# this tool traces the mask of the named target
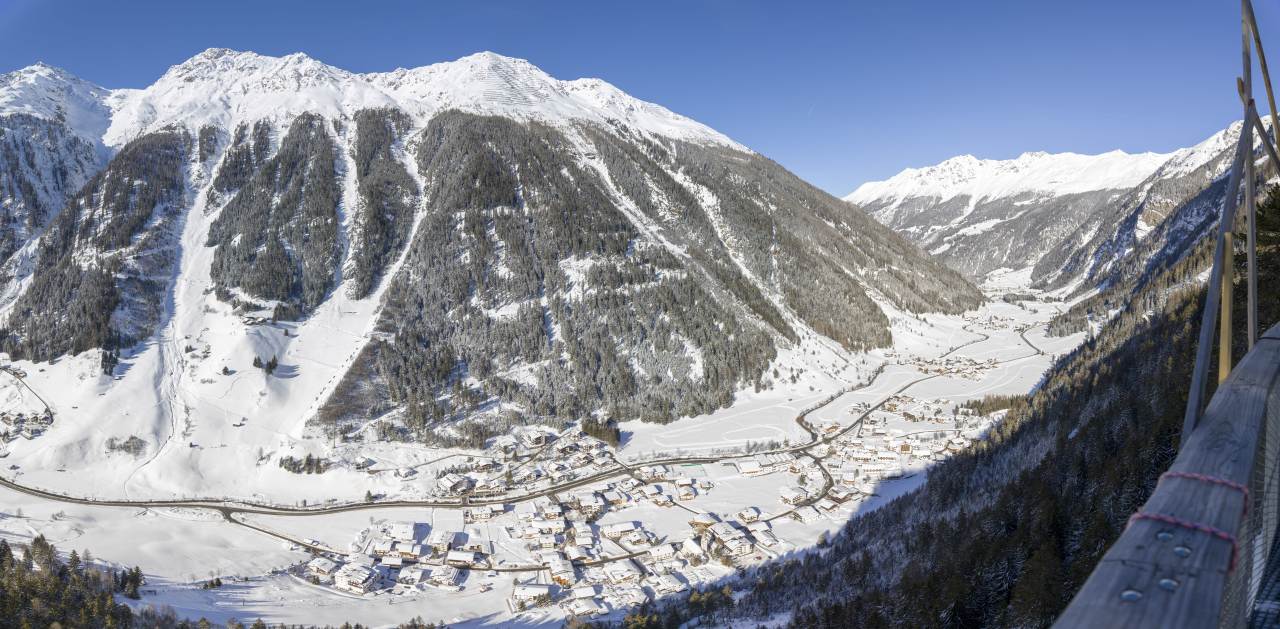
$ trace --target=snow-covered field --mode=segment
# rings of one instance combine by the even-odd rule
[[[325,388],[368,331],[346,323],[370,320],[368,313],[346,317],[352,307],[339,299],[303,325],[288,329],[263,324],[232,340],[239,320],[226,312],[227,330],[184,328],[183,313],[217,306],[197,281],[180,288],[175,318],[165,338],[128,360],[131,369],[164,374],[163,361],[177,361],[174,382],[137,380],[108,383],[86,357],[61,360],[57,365],[20,364],[27,384],[54,407],[56,421],[40,439],[18,441],[5,454],[5,478],[24,485],[96,498],[223,497],[283,505],[361,501],[368,490],[397,500],[430,496],[436,473],[477,453],[378,442],[336,446],[285,420]],[[506,605],[515,583],[546,582],[545,572],[463,572],[460,592],[429,588],[357,595],[314,584],[288,571],[311,558],[291,539],[342,553],[367,549],[368,532],[401,520],[493,542],[492,566],[518,570],[540,561],[514,533],[520,525],[514,510],[487,522],[465,523],[462,508],[376,507],[333,514],[280,515],[234,513],[231,522],[216,510],[64,504],[0,488],[0,535],[21,542],[39,533],[65,551],[89,549],[100,561],[139,567],[148,575],[144,602],[174,607],[181,615],[322,624],[351,619],[382,626],[419,616],[457,626],[558,622],[567,613],[555,605],[513,615]],[[742,454],[749,445],[809,443],[811,437],[795,420],[805,408],[810,426],[852,427],[866,409],[869,423],[888,437],[940,431],[977,439],[987,423],[956,430],[944,411],[969,398],[1027,392],[1036,385],[1054,357],[1073,348],[1082,337],[1047,338],[1043,324],[1064,305],[1026,301],[1021,306],[996,301],[960,317],[893,313],[893,349],[853,356],[843,355],[812,338],[778,357],[779,372],[799,371],[795,382],[781,377],[773,389],[743,392],[733,407],[664,426],[624,423],[617,459],[637,465],[654,458]],[[680,542],[693,536],[689,521],[699,512],[728,517],[751,505],[760,510],[778,546],[758,549],[741,561],[762,561],[813,546],[823,533],[918,486],[928,474],[916,462],[865,494],[805,522],[786,516],[794,508],[779,499],[783,487],[804,484],[803,475],[783,470],[760,476],[742,474],[741,457],[674,467],[674,474],[706,484],[693,498],[664,507],[640,500],[605,511],[595,527],[634,521],[661,542]],[[215,377],[232,354],[272,348],[297,376],[268,384],[257,372]],[[326,474],[290,474],[273,462],[283,453],[311,453],[349,462],[369,457],[374,472],[342,464]],[[172,418],[154,437],[165,446],[138,457],[122,452],[102,455],[100,443],[157,425],[156,417]],[[732,572],[715,563],[685,568],[680,578],[695,583],[719,579]],[[605,492],[627,477],[620,472],[571,492]],[[16,378],[0,382],[0,399],[23,400]],[[600,556],[631,551],[615,542],[600,539]],[[138,382],[123,405],[113,385]],[[201,590],[198,583],[219,575],[226,586]],[[406,479],[392,471],[418,469]]]

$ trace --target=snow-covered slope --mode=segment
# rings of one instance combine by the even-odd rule
[[[1013,160],[982,160],[966,154],[929,167],[907,169],[887,180],[865,183],[844,198],[972,278],[982,281],[1015,276],[1041,288],[1073,287],[1082,291],[1110,281],[1104,277],[1125,258],[1163,247],[1142,241],[1186,205],[1205,200],[1199,197],[1222,173],[1224,159],[1239,132],[1238,123],[1191,147],[1164,154],[1154,153],[1129,154],[1117,151],[1097,155],[1026,153]],[[1164,254],[1180,255],[1180,244]]]

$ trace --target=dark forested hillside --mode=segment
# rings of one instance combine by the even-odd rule
[[[700,613],[683,603],[643,612],[628,620],[635,627],[673,627],[693,616],[740,623],[785,614],[794,627],[1047,627],[1068,602],[1174,458],[1190,381],[1203,289],[1179,288],[1177,279],[1154,281],[1094,339],[1060,361],[1036,393],[1016,403],[988,443],[934,467],[924,487],[848,524],[829,546],[798,559],[764,566],[746,575],[747,592],[735,604]],[[1280,195],[1273,194],[1259,215],[1259,286],[1280,283]],[[1280,295],[1264,290],[1258,317],[1263,328],[1280,321]],[[1191,258],[1166,273],[1182,278],[1201,267],[1202,258]],[[1243,287],[1236,288],[1237,330],[1243,330],[1245,297]],[[1245,352],[1243,333],[1234,347],[1237,358]],[[1237,279],[1243,275],[1243,255],[1239,255]]]
[[[99,347],[109,350],[139,341],[152,332],[161,315],[162,299],[157,298],[166,287],[178,258],[174,240],[184,209],[184,164],[191,142],[186,132],[168,131],[143,136],[127,144],[60,212],[40,241],[37,265],[30,284],[15,305],[3,333],[3,348],[14,356],[42,360]]]
[[[61,208],[66,199],[74,194],[103,164],[97,147],[72,132],[62,121],[48,120],[25,114],[0,115],[0,265],[6,261],[31,238],[38,235]],[[0,268],[0,279],[9,280],[12,269]]]
[[[419,138],[418,167],[428,182],[427,213],[410,248],[406,268],[390,285],[379,327],[391,340],[371,344],[327,410],[335,421],[347,412],[405,404],[407,424],[416,432],[496,396],[519,403],[533,415],[573,418],[602,407],[621,417],[650,417],[656,420],[704,412],[726,404],[735,389],[758,378],[774,355],[773,345],[758,325],[746,320],[666,249],[644,241],[594,177],[576,165],[565,137],[547,126],[522,124],[506,119],[455,113],[437,116]],[[688,346],[699,351],[704,369],[695,374]],[[460,385],[465,376],[480,381],[480,389]],[[518,372],[529,369],[534,381],[520,383]]]
[[[388,265],[406,244],[416,208],[418,191],[416,183],[396,155],[395,146],[409,130],[411,122],[404,113],[393,109],[359,111],[355,116],[357,140],[355,159],[356,177],[361,204],[356,219],[356,237],[358,241],[352,252],[353,269],[351,292],[358,297],[367,296],[382,277]]]
[[[804,324],[853,351],[890,344],[889,324],[873,295],[906,310],[958,312],[981,303],[981,294],[959,276],[924,257],[907,242],[761,157],[583,124],[575,128],[587,145],[561,127],[447,111],[435,117],[411,142],[425,188],[425,213],[408,248],[404,266],[389,283],[375,341],[368,345],[319,416],[330,426],[402,407],[407,430],[416,437],[471,445],[523,418],[577,419],[585,415],[663,422],[728,406],[740,388],[766,386],[766,370],[781,343],[798,341],[797,324]],[[356,269],[371,281],[408,226],[413,187],[391,154],[397,127],[394,112],[367,112],[362,119],[357,164],[363,204],[385,210],[365,220],[363,241],[379,244]],[[442,423],[500,403],[508,407],[487,425],[438,430]]]
[[[229,301],[235,298],[232,289],[239,289],[248,297],[277,303],[286,318],[296,318],[314,309],[334,286],[340,256],[337,211],[341,193],[336,174],[336,149],[322,117],[306,113],[294,120],[275,155],[265,161],[234,195],[210,228],[208,244],[217,248],[211,271],[222,298]],[[243,179],[245,142],[232,149],[234,160],[223,164],[222,171],[232,167],[237,174],[225,174],[227,186]],[[261,133],[254,132],[252,163],[260,160]],[[217,178],[224,179],[224,171]]]

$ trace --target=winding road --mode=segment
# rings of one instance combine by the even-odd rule
[[[821,492],[788,510],[771,516],[770,520],[789,516],[798,509],[812,505],[826,498],[834,485],[834,479],[824,462],[830,455],[819,456],[809,451],[816,447],[826,445],[861,427],[867,417],[884,406],[889,400],[916,385],[939,377],[944,374],[923,375],[903,384],[866,410],[846,427],[822,437],[806,421],[809,414],[830,404],[844,395],[872,387],[885,373],[882,367],[869,382],[860,386],[844,388],[803,410],[796,416],[795,421],[811,437],[808,443],[766,451],[700,457],[691,456],[652,460],[631,464],[615,459],[615,466],[580,479],[525,494],[488,499],[434,500],[395,500],[300,507],[211,499],[180,499],[158,500],[84,498],[60,494],[20,484],[8,478],[0,477],[0,486],[31,496],[55,502],[91,506],[137,508],[192,508],[216,511],[229,523],[245,527],[316,552],[345,554],[337,550],[257,525],[235,516],[244,514],[257,515],[310,517],[349,512],[396,508],[461,508],[484,505],[518,503],[556,494],[621,476],[630,475],[643,466],[717,463],[775,453],[793,453],[810,457],[824,476],[824,486]],[[1024,328],[1018,331],[1020,338],[1035,353],[994,362],[1001,365],[1046,353],[1026,339]],[[943,358],[964,347],[988,340],[990,335],[970,330],[965,325],[964,329],[980,337],[952,348],[937,358]],[[633,558],[645,552],[637,552],[595,559],[583,565],[596,565]],[[543,567],[475,568],[511,572],[525,572],[543,570]]]

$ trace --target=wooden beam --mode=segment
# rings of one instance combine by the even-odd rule
[[[1277,113],[1277,108],[1264,50],[1256,22],[1251,0],[1242,0],[1245,21],[1247,22],[1248,29],[1252,34],[1254,48],[1257,50],[1260,68],[1264,82],[1272,123],[1272,137],[1280,137],[1280,121],[1280,117]],[[1278,175],[1280,175],[1280,162],[1273,162],[1273,167]],[[1259,131],[1263,136],[1267,135],[1264,129]]]

